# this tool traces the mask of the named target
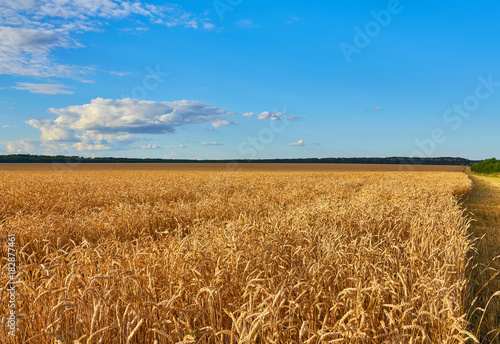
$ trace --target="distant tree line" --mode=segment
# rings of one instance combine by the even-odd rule
[[[20,154],[15,155],[0,155],[0,163],[333,163],[372,164],[401,164],[424,165],[459,165],[466,166],[478,162],[462,158],[454,157],[424,158],[396,157],[374,158],[305,158],[281,159],[255,159],[201,160],[179,159],[139,158],[124,158],[102,157],[89,158],[74,156],[67,156],[59,155],[55,156]]]
[[[473,172],[482,173],[491,173],[500,172],[500,161],[494,158],[490,159],[488,159],[478,163],[474,163],[471,165],[471,169]]]

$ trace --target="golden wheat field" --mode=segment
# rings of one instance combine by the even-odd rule
[[[459,203],[471,188],[471,181],[465,174],[456,172],[236,171],[143,170],[130,168],[120,170],[0,170],[0,237],[15,235],[19,273],[17,287],[17,328],[15,337],[9,336],[4,313],[0,335],[2,343],[377,343],[465,343],[467,324],[463,297],[467,282],[465,275],[466,256],[472,244],[467,231],[469,222]],[[8,303],[7,275],[3,273],[0,281],[2,306]],[[2,244],[3,256],[7,258],[7,246]]]

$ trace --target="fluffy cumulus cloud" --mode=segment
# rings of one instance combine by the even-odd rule
[[[73,94],[73,91],[67,90],[67,86],[60,84],[36,84],[32,83],[18,82],[16,86],[12,86],[12,88],[29,91],[29,92],[37,94],[47,94],[51,95],[60,94]]]
[[[191,101],[187,100],[168,102],[143,101],[129,98],[116,100],[96,98],[88,104],[48,109],[52,113],[58,116],[54,119],[33,119],[26,122],[41,132],[40,141],[48,142],[71,143],[72,148],[79,151],[95,150],[119,149],[138,141],[145,140],[140,134],[157,134],[174,133],[176,127],[182,127],[193,124],[209,123],[214,127],[235,124],[225,119],[235,114],[224,109],[198,101]]]
[[[257,118],[259,120],[269,119],[270,120],[279,120],[282,116],[286,114],[286,112],[270,111],[265,111],[258,115]]]
[[[260,113],[257,117],[258,120],[270,120],[275,121],[285,119],[291,122],[297,122],[301,119],[297,116],[293,115],[287,115],[287,111],[267,111]],[[254,115],[253,111],[249,113],[246,113],[241,116],[243,117],[252,118]]]
[[[7,144],[7,149],[8,153],[15,154],[47,154],[51,155],[68,153],[70,149],[70,145],[66,143],[58,142],[44,142],[39,140],[25,139],[9,142]]]
[[[304,146],[303,140],[302,139],[296,142],[289,143],[288,146]]]
[[[177,5],[156,5],[138,1],[106,0],[0,0],[0,74],[46,77],[73,77],[91,72],[92,68],[78,66],[59,64],[51,57],[51,52],[56,49],[63,48],[73,48],[84,47],[74,39],[74,34],[89,31],[102,31],[108,21],[114,19],[121,19],[134,16],[138,19],[145,19],[155,24],[171,27],[178,26],[211,30],[215,28],[204,15],[200,16],[185,11]]]
[[[149,145],[145,145],[141,146],[141,149],[161,149],[161,147],[155,144],[147,144]]]
[[[24,139],[16,141],[12,142],[7,143],[7,151],[10,153],[34,153],[37,148],[37,143],[30,139]]]
[[[284,111],[266,111],[261,113],[257,116],[258,121],[259,120],[263,120],[267,119],[272,120],[281,120],[285,116],[288,114]],[[300,120],[301,119],[297,116],[293,115],[287,115],[286,119],[292,122],[296,122]],[[246,117],[252,117],[254,113],[250,113],[252,114],[248,116],[244,116],[248,114],[245,114],[242,116]]]
[[[111,134],[107,133],[100,133],[96,131],[87,131],[79,135],[75,135],[75,139],[76,143],[72,144],[72,148],[77,151],[98,151],[116,149],[126,149],[131,144],[136,142],[146,140],[142,137],[128,133]]]
[[[212,126],[217,128],[218,127],[223,126],[227,126],[237,124],[239,123],[235,121],[230,121],[223,119],[225,120],[220,120],[212,122]]]
[[[74,137],[74,130],[69,129],[67,126],[61,124],[60,121],[58,122],[46,119],[33,119],[26,122],[28,124],[37,129],[41,130],[41,140],[46,141],[73,141]]]

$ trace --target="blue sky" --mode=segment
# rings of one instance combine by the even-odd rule
[[[301,157],[457,156],[474,159],[496,156],[500,143],[498,110],[500,105],[500,45],[498,41],[500,3],[490,2],[485,7],[469,1],[440,2],[430,1],[329,1],[193,0],[168,3],[157,1],[75,0],[0,0],[0,154],[24,153],[99,156],[210,159],[282,158]]]

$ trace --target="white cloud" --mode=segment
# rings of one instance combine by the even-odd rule
[[[289,121],[296,122],[300,120],[300,118],[298,116],[290,115],[288,116],[287,117],[287,118]]]
[[[131,33],[135,35],[138,35],[142,33],[146,32],[150,30],[150,28],[146,27],[137,27],[133,28],[129,27],[125,27],[127,28],[119,28],[119,31],[126,33]]]
[[[7,125],[2,125],[2,128],[17,128],[17,126]]]
[[[57,154],[68,153],[70,148],[67,143],[55,142],[45,142],[37,140],[27,139],[23,139],[17,141],[7,142],[7,148],[8,152],[14,154],[38,154],[53,155]]]
[[[203,25],[203,29],[209,31],[213,30],[217,27],[214,24],[210,23],[204,23]]]
[[[238,124],[238,122],[225,120],[217,120],[219,121],[214,121],[211,123],[213,127],[217,128],[218,127],[222,126],[226,126]]]
[[[247,29],[256,28],[259,26],[257,25],[255,25],[251,20],[245,19],[247,20],[241,20],[237,22],[236,23],[237,26],[243,29]]]
[[[128,98],[115,100],[111,99],[95,98],[88,104],[57,108],[50,108],[49,112],[58,117],[50,119],[32,119],[25,122],[33,127],[40,130],[40,145],[56,145],[77,151],[100,150],[116,150],[129,149],[132,143],[151,140],[151,138],[141,136],[141,134],[157,134],[174,133],[176,128],[197,124],[210,124],[215,127],[236,124],[225,119],[235,114],[224,109],[198,101],[191,101],[187,100],[168,102],[145,101]],[[144,145],[151,147],[157,145]],[[181,144],[178,148],[184,148]]]
[[[380,107],[374,107],[376,108],[368,109],[363,109],[363,111],[368,111],[366,112],[375,111],[379,111],[383,109]]]
[[[104,145],[92,144],[88,144],[83,142],[79,142],[72,145],[73,148],[78,151],[95,151],[108,150],[112,148],[112,147]]]
[[[141,149],[160,149],[162,148],[155,144],[147,144],[149,145],[145,145],[141,146]]]
[[[47,94],[51,95],[62,94],[72,94],[75,92],[65,89],[70,87],[60,84],[35,84],[31,83],[17,82],[16,86],[12,86],[12,88],[20,90],[26,90],[32,93],[39,94]]]
[[[211,24],[204,14],[200,16],[188,12],[176,5],[159,5],[119,0],[0,0],[0,74],[48,77],[80,77],[92,70],[91,68],[59,64],[51,56],[52,51],[59,48],[70,48],[83,47],[73,37],[73,33],[80,33],[90,31],[102,31],[110,20],[136,16],[148,18],[150,22],[171,27],[187,27],[196,28],[200,26],[206,30],[212,30],[216,27]],[[137,27],[135,31],[144,31],[148,28]]]
[[[74,131],[66,126],[55,122],[58,120],[54,121],[44,119],[34,119],[26,121],[26,123],[37,129],[41,130],[41,141],[74,141]]]
[[[76,138],[77,142],[50,141],[26,139],[10,142],[7,145],[7,149],[10,153],[47,154],[53,155],[58,154],[79,154],[80,152],[91,151],[99,151],[115,149],[126,146],[131,143],[145,140],[141,137],[127,134],[123,135],[115,134],[109,134],[103,135],[92,133],[85,133],[87,134],[77,135]]]
[[[287,112],[267,111],[266,112],[262,112],[262,113],[258,115],[257,119],[261,120],[266,119],[275,120],[279,120],[281,116],[285,115],[286,113]]]
[[[242,117],[250,118],[253,117],[254,113],[252,112],[248,113],[246,113],[242,114]]]
[[[165,146],[165,148],[173,148],[173,146],[172,145],[169,145]]]
[[[173,151],[172,150],[169,154],[165,154],[164,157],[165,158],[172,158],[178,155],[177,154],[177,153]]]
[[[110,71],[107,73],[115,75],[122,77],[129,76],[133,74],[134,73],[128,72],[122,72]]]
[[[211,146],[218,145],[222,145],[221,143],[215,142],[202,142],[202,145],[213,145]]]
[[[178,146],[178,148],[182,148],[180,149],[185,148],[186,148],[186,146],[181,144],[181,145]]]
[[[303,140],[302,139],[296,142],[289,143],[288,146],[304,146]]]
[[[143,137],[126,133],[124,134],[113,134],[105,133],[107,134],[100,133],[93,131],[88,131],[79,135],[75,135],[75,139],[76,143],[71,147],[78,151],[83,151],[120,149],[124,149],[129,145],[136,142],[145,140]]]
[[[7,149],[9,153],[15,153],[22,154],[31,153],[35,152],[36,148],[36,144],[33,140],[29,139],[24,139],[22,140],[15,141],[7,143]]]
[[[51,50],[58,48],[70,48],[82,46],[55,31],[41,28],[35,29],[0,26],[0,74],[7,74],[21,76],[37,76],[42,77],[57,76],[66,77],[81,73],[85,73],[91,70],[90,68],[83,68],[55,63],[50,57]]]
[[[224,109],[198,101],[191,101],[187,100],[168,102],[145,101],[129,98],[115,100],[111,99],[95,98],[89,104],[73,106],[57,109],[50,107],[49,111],[59,116],[56,120],[32,120],[27,123],[42,131],[51,131],[58,129],[68,131],[72,130],[91,131],[102,133],[115,133],[119,132],[141,134],[154,134],[173,133],[176,127],[192,124],[209,123],[216,127],[223,125],[235,124],[224,119],[225,117],[234,114]]]

